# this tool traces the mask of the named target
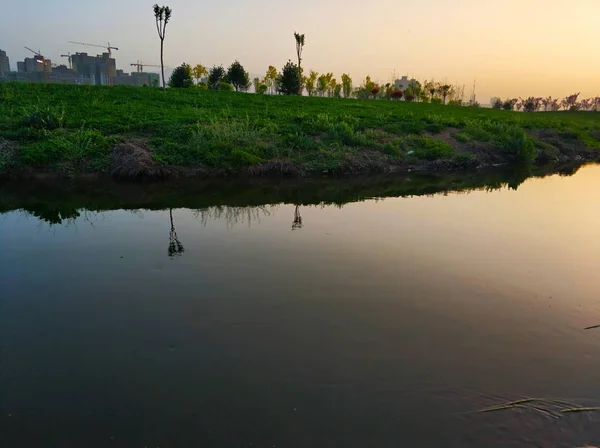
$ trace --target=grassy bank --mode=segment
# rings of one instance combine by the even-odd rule
[[[600,114],[592,112],[521,113],[496,110],[389,101],[271,96],[190,89],[163,91],[149,88],[80,86],[0,83],[0,171],[3,176],[16,177],[43,172],[65,174],[106,173],[121,177],[243,173],[255,174],[348,173],[416,169],[443,171],[507,163],[544,163],[576,159],[596,160],[600,154]]]

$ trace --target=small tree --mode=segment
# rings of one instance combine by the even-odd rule
[[[296,43],[296,49],[298,61],[298,66],[297,66],[299,73],[300,78],[302,81],[302,71],[301,64],[302,60],[301,55],[302,57],[303,48],[305,44],[305,35],[294,32],[294,35]],[[302,83],[300,86],[299,94],[302,94]]]
[[[330,97],[334,97],[335,95],[335,91],[338,85],[337,81],[334,77],[333,79],[333,74],[330,75],[332,75],[330,79],[328,81],[328,96]]]
[[[290,95],[299,94],[302,85],[300,73],[298,66],[289,60],[283,68],[276,81],[277,91],[281,93],[286,95]]]
[[[252,82],[254,89],[255,93],[258,93],[259,87],[261,83],[260,78],[256,77],[255,77]]]
[[[492,108],[495,109],[502,109],[503,103],[501,99],[496,97],[492,103]]]
[[[432,103],[437,92],[437,88],[435,82],[432,80],[425,80],[424,85],[424,90],[430,95],[429,99]]]
[[[192,75],[192,69],[190,65],[183,63],[182,65],[176,68],[171,75],[168,85],[172,88],[187,88],[193,86]]]
[[[452,86],[447,84],[444,84],[439,86],[439,92],[441,95],[443,104],[446,104],[446,99],[451,92],[452,90]]]
[[[426,92],[423,91],[423,87],[419,81],[412,79],[409,83],[407,88],[404,93],[404,98],[408,101],[418,100],[425,96],[426,96]],[[412,100],[408,98],[412,96]]]
[[[379,86],[377,85],[375,85],[371,90],[370,92],[373,98],[374,100],[380,92],[381,90]]]
[[[350,76],[347,74],[343,74],[341,80],[342,78],[342,91],[344,98],[348,98],[351,96],[353,88],[352,84],[352,80]]]
[[[328,79],[327,74],[323,74],[318,77],[317,82],[317,88],[316,88],[318,95],[322,97],[326,94],[328,87]]]
[[[306,88],[307,92],[309,96],[314,96],[315,94],[316,87],[315,87],[317,79],[318,79],[318,73],[312,70],[311,70],[308,77],[304,77],[304,84]]]
[[[172,11],[169,7],[165,6],[159,7],[156,3],[153,7],[158,35],[160,39],[161,43],[160,52],[162,80],[163,84],[163,90],[166,86],[165,82],[164,69],[164,42],[166,30],[166,27],[172,15]]]
[[[222,65],[220,66],[214,66],[209,70],[208,81],[208,85],[210,89],[218,90],[220,84],[224,79],[226,74],[225,70]]]
[[[269,66],[265,76],[263,80],[263,82],[268,88],[270,93],[273,93],[276,81],[278,76],[277,69],[273,66]]]
[[[226,77],[227,82],[233,86],[236,91],[247,91],[250,86],[250,81],[248,72],[246,72],[243,66],[236,60],[231,65],[228,69]]]
[[[514,98],[516,99],[509,99],[505,100],[502,104],[502,109],[509,111],[515,110],[514,109],[516,102],[517,104],[518,99]]]
[[[341,98],[342,96],[342,88],[343,88],[342,84],[336,84],[334,88],[333,95],[336,98]]]
[[[200,83],[203,76],[205,76],[208,74],[208,70],[201,64],[197,64],[196,66],[192,68],[192,73],[197,83]]]
[[[534,112],[538,111],[541,106],[541,102],[542,98],[530,97],[522,101],[522,105],[524,112]]]

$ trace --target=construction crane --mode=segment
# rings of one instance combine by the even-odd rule
[[[85,43],[82,42],[68,41],[70,43],[80,45],[96,47],[107,49],[110,58],[112,54],[111,50],[118,50],[118,48],[110,45],[110,42],[108,42],[108,45],[100,45]]]
[[[161,67],[160,65],[146,64],[144,64],[138,60],[137,63],[131,63],[130,66],[134,66],[137,67],[137,72],[139,73],[143,72],[143,68],[146,67]]]
[[[44,58],[39,51],[39,49],[37,52],[28,47],[25,46],[24,48],[30,51],[35,54],[35,55],[40,57],[43,58]]]
[[[69,68],[70,69],[72,69],[72,60],[71,53],[69,52],[66,54],[62,54],[61,57],[65,57],[68,58]]]

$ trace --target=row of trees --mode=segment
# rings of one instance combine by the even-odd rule
[[[210,88],[216,90],[225,90],[248,91],[251,85],[249,75],[242,65],[236,60],[231,64],[227,70],[221,65],[215,66],[209,70],[201,64],[199,64],[192,68],[189,64],[184,63],[174,70],[169,81],[169,86],[175,88],[184,88],[196,85],[201,88]]]
[[[397,87],[395,81],[381,85],[371,80],[369,75],[356,89],[349,74],[343,73],[339,82],[331,72],[320,74],[312,69],[306,76],[301,66],[303,49],[305,45],[305,35],[295,32],[294,36],[296,44],[297,64],[289,60],[279,73],[274,66],[269,66],[264,78],[255,77],[251,84],[248,72],[236,59],[226,71],[222,65],[208,69],[200,64],[193,67],[184,63],[175,69],[169,81],[169,86],[177,88],[194,86],[219,90],[233,90],[247,92],[252,84],[256,94],[267,94],[302,95],[306,92],[310,96],[318,96],[322,97],[399,100],[437,103],[441,104],[479,106],[474,97],[467,103],[464,102],[464,86],[438,82],[434,80],[426,80],[422,83],[413,79],[402,89]],[[600,97],[579,100],[579,92],[562,99],[547,97],[516,98],[503,100],[497,99],[493,102],[492,107],[498,109],[532,112],[541,110],[548,111],[557,111],[561,109],[572,111],[584,110],[589,111],[600,111]],[[169,7],[154,5],[154,11],[158,34],[161,41],[161,62],[164,83],[163,48],[166,26],[173,12]]]
[[[522,110],[526,112],[534,112],[542,110],[547,111],[557,111],[561,110],[570,111],[600,111],[600,96],[596,97],[579,100],[580,92],[566,97],[562,99],[554,98],[550,96],[545,98],[541,97],[516,98],[503,100],[495,99],[492,105],[493,109],[515,110]]]

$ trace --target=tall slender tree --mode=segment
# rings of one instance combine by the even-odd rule
[[[301,65],[303,48],[305,44],[305,35],[294,32],[294,35],[296,43],[296,49],[298,60],[298,66],[299,76],[301,80],[302,78],[302,70]],[[298,94],[302,95],[302,89],[303,87],[301,83],[300,88]]]
[[[163,6],[159,7],[156,3],[153,8],[155,17],[157,30],[161,43],[161,70],[162,76],[163,90],[166,86],[164,71],[164,41],[165,37],[166,27],[170,19],[172,14],[172,10],[167,6]]]

